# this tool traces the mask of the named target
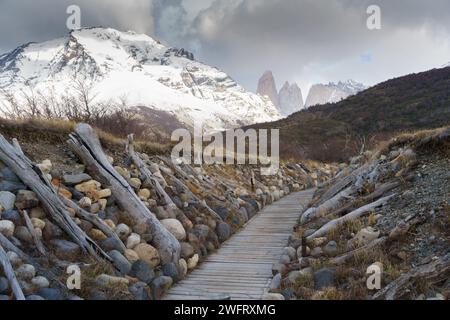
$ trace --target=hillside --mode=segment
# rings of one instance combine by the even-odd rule
[[[441,127],[450,123],[450,68],[442,68],[389,80],[338,103],[317,106],[298,112],[285,119],[270,123],[255,125],[256,128],[280,128],[281,152],[286,157],[292,156],[303,158],[310,158],[323,161],[346,161],[349,157],[359,153],[362,147],[369,148],[375,145],[378,141],[385,140],[400,132],[420,129]]]

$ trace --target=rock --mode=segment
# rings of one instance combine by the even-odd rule
[[[26,300],[33,301],[40,301],[45,300],[44,298],[38,295],[30,295],[26,297]]]
[[[216,228],[216,232],[219,239],[219,240],[223,242],[229,238],[231,233],[231,229],[229,225],[228,224],[223,222],[219,222]]]
[[[138,193],[138,195],[140,199],[145,201],[149,199],[151,195],[151,193],[149,189],[143,188],[145,189],[140,189]]]
[[[4,235],[4,236],[8,238],[12,237],[14,233],[15,227],[14,223],[8,220],[0,220],[0,233]]]
[[[46,159],[47,160],[43,160],[42,163],[37,164],[37,168],[38,166],[42,172],[42,173],[47,174],[49,174],[51,172],[52,168],[52,164],[50,160]]]
[[[282,291],[281,295],[282,294],[285,299],[286,300],[290,300],[295,298],[295,294],[293,289],[291,288],[286,288]]]
[[[138,255],[140,259],[146,262],[151,266],[153,267],[157,266],[160,262],[160,258],[157,249],[148,244],[144,243],[141,243],[134,248],[134,250]]]
[[[309,258],[305,257],[301,257],[298,259],[300,267],[303,268],[309,267],[310,263],[310,262]]]
[[[290,247],[285,247],[282,252],[283,255],[288,255],[291,261],[295,260],[296,258],[296,250],[294,248]]]
[[[194,269],[197,265],[199,260],[199,258],[198,254],[194,254],[192,257],[187,260],[187,266],[189,270],[190,270]]]
[[[115,166],[114,168],[121,176],[127,180],[131,178],[130,172],[126,169],[119,166]]]
[[[51,245],[53,246],[55,250],[55,254],[62,259],[71,260],[75,260],[80,253],[81,253],[81,249],[78,244],[68,241],[60,239],[50,240]]]
[[[309,241],[307,241],[307,244],[311,246],[313,248],[317,247],[322,246],[327,242],[327,238],[325,237],[317,237],[319,238],[315,238]]]
[[[137,260],[132,264],[130,272],[130,276],[134,277],[145,283],[150,284],[153,279],[155,276],[154,272],[151,266],[146,262],[142,260]]]
[[[314,286],[316,290],[322,290],[328,287],[334,287],[334,275],[335,271],[333,269],[329,268],[324,268],[314,272],[313,278],[314,276]]]
[[[44,288],[48,288],[50,285],[50,283],[48,279],[44,277],[40,276],[39,276],[32,278],[31,282],[33,286],[39,289]]]
[[[264,300],[268,301],[271,300],[285,300],[284,296],[282,294],[276,293],[264,293],[261,299]]]
[[[47,219],[45,221],[46,224],[45,227],[43,231],[43,235],[44,239],[48,241],[55,238],[59,238],[62,237],[63,233],[63,231],[57,226]]]
[[[90,237],[94,240],[99,241],[106,240],[108,237],[100,230],[93,228],[92,228],[89,233]]]
[[[14,252],[11,251],[7,252],[7,256],[12,266],[15,268],[19,267],[22,263],[22,262],[21,258]]]
[[[17,278],[21,279],[22,280],[30,280],[35,277],[36,273],[36,271],[33,265],[28,264],[24,264],[15,270],[15,271]]]
[[[316,258],[320,257],[323,253],[323,251],[321,247],[318,247],[314,248],[311,252],[311,256]]]
[[[214,208],[214,211],[224,220],[226,220],[228,217],[229,213],[227,208],[223,207],[216,207],[218,208]]]
[[[110,197],[112,195],[112,191],[109,189],[101,189],[103,190],[96,191],[94,194],[95,199],[102,199]]]
[[[180,221],[176,219],[166,219],[161,221],[161,223],[170,233],[174,235],[177,240],[181,241],[185,239],[186,237],[186,233],[184,228]]]
[[[108,300],[108,298],[105,292],[102,291],[97,289],[93,289],[90,291],[89,300],[100,301],[104,301]]]
[[[122,223],[117,226],[115,231],[119,238],[121,239],[125,239],[130,235],[131,231],[130,227],[125,224]]]
[[[114,231],[116,230],[116,226],[114,222],[110,219],[106,219],[104,220],[105,224],[107,224],[110,228],[110,229]]]
[[[64,185],[71,186],[80,184],[87,181],[92,180],[91,176],[85,173],[81,173],[79,174],[67,174],[62,176],[62,181]]]
[[[35,207],[30,210],[30,218],[32,218],[45,219],[46,215],[46,214],[44,210],[42,207]]]
[[[0,181],[0,190],[7,192],[16,192],[19,190],[26,189],[26,187],[23,183],[10,181],[6,181],[2,180],[4,181]]]
[[[33,238],[27,227],[22,226],[18,226],[14,232],[14,236],[21,241],[26,243],[29,244],[33,244]]]
[[[38,229],[43,230],[45,227],[45,222],[43,220],[36,218],[31,218],[31,220],[33,227]]]
[[[140,242],[141,244],[141,238],[139,234],[133,233],[127,238],[126,246],[128,249],[132,249],[136,247]]]
[[[4,294],[8,294],[10,288],[8,279],[4,277],[0,277],[0,295]]]
[[[8,191],[0,191],[0,206],[3,207],[4,211],[12,210],[14,207],[14,205],[16,200],[16,196],[12,193]]]
[[[162,207],[163,206],[158,206],[157,208],[156,206],[155,214],[158,219],[161,220],[169,219],[169,212]]]
[[[135,251],[131,249],[125,249],[124,255],[128,261],[130,261],[132,263],[136,262],[138,259],[139,261],[139,257]]]
[[[16,200],[15,204],[17,208],[22,210],[37,207],[39,204],[39,200],[36,195],[33,191],[25,190],[19,190],[17,193]]]
[[[108,251],[116,250],[120,252],[122,251],[122,245],[120,241],[115,238],[111,237],[109,237],[105,239],[100,241],[100,245],[103,250]]]
[[[120,252],[116,250],[113,250],[108,253],[111,258],[112,258],[114,266],[115,266],[122,275],[125,275],[129,273],[131,269],[132,265],[131,264]]]
[[[179,262],[179,273],[181,277],[182,278],[183,278],[187,275],[188,269],[188,268],[186,260],[182,259],[180,259]]]
[[[137,178],[131,178],[129,181],[129,183],[134,189],[139,190],[142,184],[141,180]]]
[[[271,281],[270,286],[269,284],[269,289],[273,291],[274,290],[278,290],[281,286],[281,281],[282,277],[280,273],[277,273],[273,278]]]
[[[8,220],[14,223],[15,224],[20,224],[21,218],[21,217],[18,211],[14,210],[8,210],[1,213],[0,214],[1,219],[6,220]]]
[[[287,269],[286,265],[284,264],[277,263],[273,263],[272,266],[272,274],[274,274],[274,275],[278,273],[285,274],[285,273]]]
[[[114,286],[127,285],[128,287],[129,282],[130,281],[126,278],[112,276],[105,274],[101,274],[96,278],[96,282],[101,286],[106,287]]]
[[[71,192],[65,188],[61,187],[58,190],[58,194],[67,199],[72,199],[72,195],[73,196]]]
[[[295,284],[297,280],[302,274],[300,271],[296,270],[289,272],[288,277],[287,275],[286,281],[287,281],[289,285],[295,285]]]
[[[338,252],[338,247],[336,242],[335,241],[331,241],[327,243],[323,249],[323,251],[326,255],[331,257],[336,255]]]
[[[290,257],[288,255],[284,254],[280,257],[279,262],[279,263],[284,264],[289,264],[291,261]]]
[[[299,258],[303,257],[302,255],[302,250],[303,250],[302,246],[299,246],[297,250],[297,257]],[[307,246],[305,247],[306,255],[304,257],[308,257],[310,255],[311,251],[309,247]]]
[[[101,188],[101,183],[97,181],[93,180],[89,180],[89,181],[84,182],[75,186],[75,188],[76,190],[85,194],[90,193],[96,193],[94,192]]]
[[[153,280],[151,284],[152,293],[153,295],[153,299],[158,300],[160,300],[168,290],[171,286],[173,282],[172,278],[167,276],[160,276]]]
[[[174,281],[179,281],[180,279],[179,271],[178,268],[175,263],[171,262],[166,264],[165,264],[162,269],[164,275],[167,276],[171,277]]]
[[[0,179],[15,182],[19,182],[21,181],[17,175],[8,167],[4,167],[4,168],[0,170]]]
[[[376,239],[380,236],[380,231],[378,231],[371,227],[366,227],[368,228],[361,229],[357,234],[355,237],[356,241],[357,241],[358,245],[362,246],[367,244]]]
[[[88,197],[85,197],[81,198],[78,202],[79,206],[82,208],[90,208],[92,204],[92,200]]]
[[[182,258],[187,260],[188,259],[194,255],[194,249],[191,244],[190,244],[186,242],[182,242],[180,243],[181,247],[181,256]]]
[[[138,283],[131,285],[129,288],[130,293],[132,294],[135,299],[135,300],[142,301],[146,301],[151,299],[151,296],[150,289],[145,282],[139,282]]]

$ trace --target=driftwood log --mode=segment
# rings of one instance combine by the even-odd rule
[[[37,249],[41,255],[46,256],[47,256],[47,254],[43,244],[40,238],[37,234],[35,230],[31,220],[27,212],[28,211],[22,210],[22,214],[24,218],[26,226],[32,237]]]
[[[324,236],[329,232],[344,224],[345,222],[357,219],[370,212],[374,209],[384,205],[397,194],[394,194],[389,196],[382,198],[372,203],[359,208],[344,216],[333,220],[327,223],[311,235],[307,237],[307,240],[311,240],[315,238]]]
[[[152,243],[159,251],[162,263],[165,264],[171,262],[178,264],[179,260],[181,247],[178,241],[159,221],[155,216],[144,204],[139,198],[130,185],[114,168],[109,162],[103,151],[98,137],[93,128],[86,124],[80,124],[75,127],[75,132],[71,134],[68,143],[72,149],[84,163],[91,174],[103,185],[111,189],[112,192],[119,204],[133,222],[135,226],[144,227],[153,237]]]
[[[449,254],[428,264],[418,267],[407,273],[402,275],[397,279],[389,284],[373,296],[374,300],[384,299],[389,300],[401,299],[405,297],[409,289],[411,289],[417,281],[426,281],[429,283],[438,283],[447,279],[450,275],[450,254]]]
[[[21,180],[25,184],[37,195],[45,210],[51,217],[54,222],[60,227],[81,247],[83,251],[87,252],[99,261],[102,257],[110,259],[106,253],[88,236],[75,223],[70,216],[66,206],[48,180],[38,167],[33,164],[24,154],[16,141],[13,146],[0,134],[0,160],[12,170]]]
[[[12,290],[17,300],[26,300],[22,290],[16,277],[13,268],[3,247],[0,244],[0,263],[2,266],[5,274],[10,284]]]

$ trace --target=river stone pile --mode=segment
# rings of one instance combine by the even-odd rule
[[[48,215],[36,195],[7,167],[0,163],[0,233],[27,255],[27,261],[22,261],[13,251],[7,252],[27,299],[139,299],[160,299],[174,283],[182,279],[212,252],[218,249],[221,244],[265,206],[292,192],[315,186],[324,181],[332,174],[333,168],[312,163],[282,165],[277,175],[269,176],[260,175],[259,168],[247,166],[222,166],[216,165],[197,167],[181,164],[174,167],[163,158],[140,155],[176,206],[166,205],[165,200],[158,197],[152,184],[147,183],[144,176],[131,162],[127,155],[115,152],[115,158],[108,157],[114,168],[132,187],[142,202],[160,221],[163,226],[181,243],[181,255],[178,263],[161,264],[161,258],[152,236],[139,225],[132,225],[127,215],[119,206],[110,188],[99,181],[79,163],[68,170],[46,158],[36,164],[60,196],[75,202],[83,209],[99,218],[113,230],[118,237],[109,237],[92,223],[78,216],[74,209],[66,208],[72,219],[112,260],[99,264],[93,261]],[[82,269],[82,290],[71,291],[54,280],[67,278],[67,266],[77,265]],[[35,233],[49,253],[43,258],[37,250],[34,239],[24,219],[23,210],[28,213]],[[8,282],[0,272],[0,299],[12,299]],[[169,183],[169,175],[177,176],[188,187],[189,192]],[[220,218],[205,210],[206,203]],[[48,270],[46,277],[35,270]],[[68,155],[77,160],[72,153]]]

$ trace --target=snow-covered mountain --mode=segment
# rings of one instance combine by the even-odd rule
[[[71,32],[65,37],[41,43],[29,43],[0,56],[0,87],[17,96],[22,92],[29,90],[43,94],[54,94],[58,97],[71,92],[75,78],[91,85],[97,102],[111,102],[125,99],[129,106],[144,106],[159,112],[166,112],[171,116],[175,116],[179,121],[188,125],[192,125],[193,120],[203,120],[210,130],[215,130],[256,123],[276,120],[280,118],[278,110],[268,99],[247,91],[224,72],[194,60],[193,55],[185,50],[166,47],[149,36],[132,32],[122,32],[108,28],[89,28]]]
[[[312,86],[307,97],[305,104],[306,108],[316,105],[338,102],[348,97],[356,94],[368,88],[365,85],[352,80],[349,80],[344,82],[341,81],[336,84],[331,82],[328,84],[317,84]]]

